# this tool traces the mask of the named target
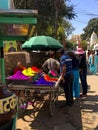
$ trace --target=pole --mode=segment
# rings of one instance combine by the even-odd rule
[[[1,82],[4,83],[5,83],[5,71],[4,58],[3,45],[3,41],[0,41],[0,62],[1,74]]]

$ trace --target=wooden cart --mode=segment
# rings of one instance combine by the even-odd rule
[[[27,110],[28,104],[28,102],[31,102],[34,110],[36,111],[39,107],[38,104],[40,100],[40,103],[43,103],[45,101],[44,96],[44,95],[48,95],[49,107],[49,112],[50,116],[53,116],[55,111],[55,102],[57,101],[59,93],[59,85],[60,77],[57,82],[52,86],[40,85],[28,84],[24,85],[26,84],[21,85],[23,84],[16,84],[13,82],[12,81],[9,85],[8,83],[8,89],[15,92],[17,94],[18,100],[18,108],[19,112],[21,109],[21,112],[25,112],[23,111]],[[23,106],[21,106],[24,102],[25,107],[24,108],[20,108]],[[40,93],[40,97],[39,95]]]

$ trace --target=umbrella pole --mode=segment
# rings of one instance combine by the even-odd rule
[[[0,41],[0,69],[1,81],[3,83],[5,83],[5,71],[4,62],[4,58],[3,45],[3,41]]]

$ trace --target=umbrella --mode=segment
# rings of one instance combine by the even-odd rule
[[[50,50],[55,51],[61,48],[63,48],[63,45],[57,40],[49,36],[45,36],[43,35],[41,36],[35,36],[30,38],[28,42],[27,40],[23,45],[22,43],[22,49],[25,49],[29,51],[37,50],[44,51],[49,51]]]

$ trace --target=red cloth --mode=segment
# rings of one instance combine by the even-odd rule
[[[14,69],[13,74],[15,74],[19,71],[22,71],[27,68],[23,66],[21,68],[17,67]]]

